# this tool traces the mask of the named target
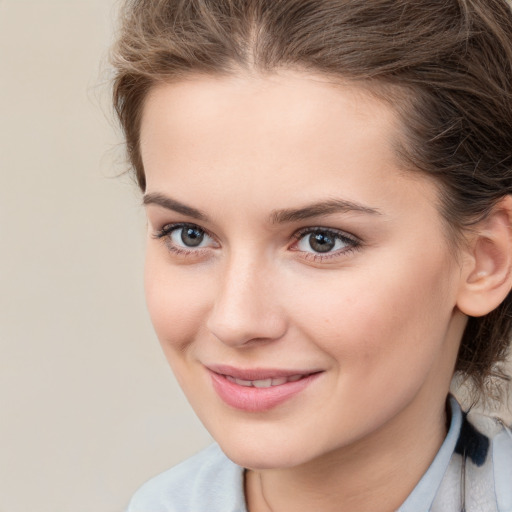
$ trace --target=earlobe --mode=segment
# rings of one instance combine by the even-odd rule
[[[485,315],[496,308],[506,298],[512,287],[512,196],[505,196],[493,209],[487,217],[474,227],[472,236],[462,264],[461,285],[458,296],[457,305],[462,312],[469,316],[477,317]]]

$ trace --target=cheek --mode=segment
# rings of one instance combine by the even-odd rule
[[[156,333],[166,355],[176,351],[181,352],[185,351],[192,342],[196,336],[207,309],[207,300],[208,292],[196,276],[170,264],[149,248],[146,255],[145,272],[145,292],[148,311]]]
[[[296,318],[304,332],[346,372],[377,375],[386,372],[390,375],[395,369],[407,367],[413,371],[422,371],[429,366],[439,350],[453,310],[450,289],[450,279],[446,261],[440,256],[423,263],[420,258],[411,256],[410,260],[416,263],[407,265],[407,260],[402,259],[400,265],[393,270],[392,260],[381,266],[366,267],[367,271],[342,274],[309,288],[316,291],[293,298],[295,304]]]

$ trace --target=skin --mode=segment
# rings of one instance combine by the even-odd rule
[[[467,274],[461,261],[471,260],[456,254],[448,241],[438,209],[436,184],[421,175],[403,168],[392,148],[401,131],[392,107],[353,85],[335,85],[320,77],[283,70],[270,76],[192,77],[185,81],[154,87],[145,104],[141,129],[141,151],[147,178],[146,203],[148,230],[145,280],[148,309],[164,351],[188,399],[206,427],[231,459],[246,468],[246,493],[249,511],[311,511],[391,511],[399,507],[425,472],[446,435],[445,402],[466,317],[456,306]],[[265,413],[241,411],[225,404],[214,391],[206,365],[225,364],[240,368],[273,368],[321,370],[320,376],[301,393]],[[357,203],[362,209],[320,213],[307,219],[276,219],[276,212],[335,199]],[[334,230],[358,243],[339,238],[333,251],[317,255],[301,229]],[[199,248],[182,246],[180,227],[161,237],[162,229],[176,223],[194,224],[207,233]],[[166,197],[201,212],[203,218],[168,201],[162,206]]]

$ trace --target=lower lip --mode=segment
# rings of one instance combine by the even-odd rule
[[[263,412],[271,409],[290,399],[302,391],[312,383],[321,373],[312,374],[294,382],[288,382],[284,384],[265,388],[261,388],[242,386],[230,381],[224,376],[210,371],[213,386],[216,392],[225,403],[233,408],[249,412]]]

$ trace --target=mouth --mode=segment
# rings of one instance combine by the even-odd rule
[[[208,366],[207,369],[210,374],[213,388],[224,403],[233,408],[249,412],[263,412],[276,407],[300,393],[316,380],[324,371],[310,370],[306,371],[296,370],[266,369],[242,369],[226,366]]]
[[[282,385],[288,382],[297,382],[308,375],[297,374],[289,377],[284,377],[272,378],[253,380],[245,380],[233,377],[229,375],[223,375],[229,381],[237,384],[241,386],[250,387],[263,388],[267,388]]]

